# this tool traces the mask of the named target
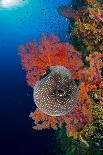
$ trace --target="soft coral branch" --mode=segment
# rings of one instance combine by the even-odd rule
[[[67,43],[62,43],[60,42],[58,37],[54,35],[49,36],[48,39],[46,37],[44,33],[43,33],[41,41],[38,43],[33,42],[29,42],[26,46],[24,45],[20,46],[20,50],[21,58],[22,65],[26,72],[26,76],[28,85],[32,87],[34,87],[35,83],[37,80],[39,75],[44,73],[47,66],[55,66],[57,65],[64,66],[70,70],[72,75],[75,78],[73,79],[77,79],[79,78],[80,70],[82,70],[83,64],[82,59],[81,61],[81,56],[80,52],[76,51],[73,46]]]
[[[39,130],[45,129],[47,128],[51,128],[55,130],[57,130],[59,126],[60,128],[63,124],[65,121],[66,125],[67,132],[68,134],[69,130],[78,131],[80,131],[83,127],[89,120],[87,116],[83,114],[82,110],[82,106],[78,101],[77,104],[71,113],[68,113],[68,114],[64,116],[54,117],[47,115],[42,112],[37,108],[34,112],[33,114],[33,111],[30,115],[30,116],[35,122],[35,126],[32,128]]]

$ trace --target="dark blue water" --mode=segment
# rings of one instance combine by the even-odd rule
[[[8,10],[0,8],[0,155],[41,155],[49,155],[50,151],[52,155],[54,154],[52,152],[54,143],[52,137],[51,131],[47,130],[43,131],[35,131],[32,129],[33,121],[28,117],[30,112],[36,108],[33,101],[32,92],[33,90],[27,86],[25,79],[25,72],[21,68],[20,62],[20,58],[18,54],[18,47],[20,44],[24,44],[30,40],[39,40],[43,31],[48,35],[52,32],[56,34],[60,37],[63,42],[68,40],[66,32],[68,27],[66,20],[62,17],[57,14],[56,8],[61,5],[70,4],[70,0],[29,0],[29,3],[23,7],[17,8],[13,8]]]

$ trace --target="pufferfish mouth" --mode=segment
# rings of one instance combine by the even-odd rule
[[[55,100],[57,100],[64,101],[64,103],[65,105],[65,102],[69,97],[70,100],[71,96],[71,92],[72,93],[70,89],[69,88],[69,83],[68,81],[68,85],[64,86],[60,87],[60,85],[56,87],[56,88],[52,90],[51,94],[48,94],[52,97],[50,98],[55,98]],[[68,86],[68,89],[67,87]]]
[[[66,97],[67,96],[67,92],[65,90],[61,89],[57,89],[56,94],[56,96],[61,97]]]
[[[49,74],[39,81],[36,84],[34,88],[34,94],[33,92],[34,101],[38,108],[45,113],[52,116],[58,116],[63,115],[71,111],[75,104],[76,104],[77,92],[77,86],[70,73],[68,69],[62,66],[52,66],[51,65]]]

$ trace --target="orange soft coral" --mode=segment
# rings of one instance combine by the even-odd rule
[[[53,117],[46,114],[42,112],[37,108],[33,114],[33,111],[30,115],[30,116],[35,122],[35,126],[32,128],[39,130],[46,129],[47,128],[51,128],[55,130],[57,129],[58,125],[60,126],[59,118],[60,119],[59,117]]]
[[[71,37],[75,38],[81,43],[85,50],[82,52],[86,51],[85,52],[87,51],[91,53],[95,51],[95,50],[99,52],[102,52],[103,50],[103,46],[102,42],[103,36],[103,5],[102,3],[96,0],[86,0],[87,2],[87,7],[85,11],[84,9],[82,15],[79,15],[78,19],[77,17],[76,19],[74,27],[72,31],[71,32]]]
[[[39,130],[50,128],[55,129],[53,130],[57,130],[59,126],[60,128],[65,121],[66,125],[67,132],[68,134],[70,130],[71,131],[77,132],[81,130],[89,120],[89,118],[85,115],[83,114],[82,109],[82,105],[78,102],[77,104],[71,113],[69,113],[66,115],[62,116],[58,116],[54,117],[47,115],[42,112],[37,108],[34,112],[33,114],[33,111],[30,115],[30,116],[35,122],[35,126],[32,128]]]
[[[71,131],[76,132],[78,132],[82,130],[86,123],[92,120],[92,105],[91,101],[88,96],[88,93],[93,90],[97,90],[95,89],[100,88],[102,89],[101,78],[102,80],[101,73],[101,67],[103,67],[103,64],[101,60],[103,58],[103,54],[95,52],[91,54],[87,58],[88,63],[89,61],[90,67],[86,68],[84,68],[81,58],[81,54],[75,50],[73,46],[67,43],[62,43],[60,42],[58,37],[54,35],[52,35],[47,39],[44,33],[41,40],[38,44],[37,44],[33,42],[29,42],[26,46],[21,46],[20,48],[22,64],[23,67],[26,71],[26,75],[28,84],[32,87],[33,87],[35,83],[38,79],[38,75],[43,74],[45,71],[46,66],[53,66],[60,65],[64,66],[70,70],[74,78],[74,79],[78,79],[81,80],[80,86],[78,94],[78,98],[77,103],[75,107],[72,111],[72,112],[64,116],[56,117],[49,116],[43,113],[37,108],[34,112],[30,114],[30,116],[35,122],[35,126],[34,128],[39,130],[47,128],[52,128],[56,130],[59,127],[65,122],[66,124],[67,134],[71,133]],[[102,100],[101,98],[101,102],[102,104]]]
[[[93,53],[88,56],[90,57],[86,57],[86,60],[89,62],[90,66],[89,68],[85,68],[82,73],[82,81],[87,81],[89,84],[89,82],[92,83],[100,82],[102,77],[101,74],[101,69],[103,66],[102,57],[103,59],[103,54],[102,53],[94,52]]]
[[[101,69],[103,66],[103,62],[100,60],[103,58],[103,54],[101,53],[93,52],[95,53],[90,54],[88,58],[87,56],[87,60],[89,61],[90,67],[88,68],[84,68],[84,70],[83,70],[81,78],[82,82],[81,82],[79,91],[78,96],[79,101],[81,102],[83,106],[82,105],[82,110],[84,114],[90,118],[92,117],[92,103],[89,97],[88,98],[88,93],[90,92],[99,90],[100,93],[102,89],[101,86],[102,88],[102,80]],[[100,100],[101,102],[102,104],[102,96]]]
[[[64,66],[69,69],[74,79],[79,79],[80,73],[82,69],[83,65],[81,58],[81,54],[77,51],[75,50],[73,46],[67,43],[62,43],[60,42],[58,37],[54,35],[52,35],[47,39],[44,33],[43,33],[41,41],[38,44],[34,42],[29,42],[25,47],[24,45],[20,46],[20,50],[22,65],[23,67],[26,71],[26,76],[28,85],[32,87],[34,86],[36,81],[37,81],[39,75],[44,73],[47,66],[55,66],[57,65]]]

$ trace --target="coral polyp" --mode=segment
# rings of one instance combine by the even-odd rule
[[[77,90],[78,90],[77,86],[70,73],[68,69],[62,66],[51,66],[50,69],[50,73],[42,79],[36,83],[35,87],[34,88],[34,94],[33,92],[34,101],[38,108],[45,113],[52,116],[58,116],[66,114],[71,111],[74,106],[76,102],[77,94]]]

